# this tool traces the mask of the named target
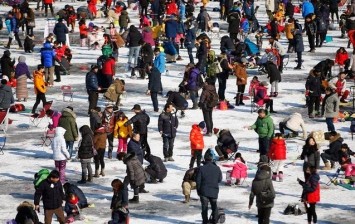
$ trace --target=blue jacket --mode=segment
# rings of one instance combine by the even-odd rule
[[[200,167],[196,177],[196,187],[198,195],[216,199],[218,198],[219,190],[219,184],[222,180],[222,174],[220,169],[215,163],[208,161],[204,163],[204,165]]]
[[[166,69],[165,62],[165,53],[161,52],[155,57],[154,62],[154,67],[156,67],[159,71],[160,73],[164,73]]]
[[[163,43],[164,51],[167,54],[172,55],[176,55],[177,53],[177,51],[175,47],[173,42],[171,41],[167,41]]]
[[[254,3],[253,3],[249,5],[246,3],[249,1],[244,1],[243,6],[243,8],[244,12],[248,19],[251,19],[254,15]]]
[[[185,17],[186,11],[186,7],[184,3],[182,2],[184,1],[181,1],[179,7],[179,17],[181,20],[185,20],[187,18]]]
[[[45,68],[49,68],[53,66],[54,66],[54,58],[56,54],[52,47],[50,43],[45,43],[43,48],[41,50],[41,61]]]
[[[195,45],[196,35],[196,31],[194,27],[189,27],[191,28],[186,30],[185,39],[185,43],[184,43],[186,47],[192,47],[192,49]]]
[[[175,19],[170,19],[165,22],[165,33],[167,38],[176,38],[177,35],[178,23]]]
[[[308,14],[313,13],[314,13],[314,7],[312,3],[309,1],[307,0],[303,2],[302,9],[302,17],[305,18]]]
[[[304,46],[303,41],[302,32],[303,31],[299,30],[295,32],[294,37],[294,48],[295,52],[303,52],[304,50]]]
[[[86,87],[87,91],[98,91],[98,87],[99,87],[98,83],[98,79],[96,74],[92,71],[91,71],[86,74]]]
[[[195,68],[193,68],[190,72],[187,85],[187,89],[190,90],[198,90],[198,77],[200,72],[199,69]]]
[[[7,30],[10,34],[10,32],[18,33],[19,31],[18,27],[17,26],[17,21],[15,17],[11,18],[7,18],[5,21],[5,24],[7,28]]]

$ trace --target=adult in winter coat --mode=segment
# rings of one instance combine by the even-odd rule
[[[265,67],[268,74],[267,78],[269,78],[269,82],[271,83],[271,89],[270,96],[275,97],[279,96],[278,95],[278,83],[281,82],[281,76],[280,71],[275,64],[271,61],[267,61],[265,64]]]
[[[236,12],[232,12],[227,16],[228,28],[229,37],[235,42],[239,33],[240,22],[241,16],[239,11],[234,11]],[[222,38],[223,40],[223,37]]]
[[[208,25],[209,25],[208,23],[210,19],[210,17],[208,13],[207,12],[206,8],[202,7],[201,8],[200,13],[198,15],[196,19],[198,25],[198,29],[202,31],[200,32],[207,32],[209,29]]]
[[[331,133],[330,131],[329,144],[329,149],[325,150],[322,154],[321,152],[321,157],[325,165],[324,170],[329,170],[334,167],[334,163],[338,161],[339,160],[338,156],[341,149],[341,146],[343,142],[343,138],[340,135],[340,134],[334,131],[332,131]]]
[[[112,56],[110,56],[103,62],[101,71],[100,75],[101,79],[101,83],[102,88],[109,88],[113,81],[113,77],[115,76],[116,70],[116,65],[115,58]]]
[[[322,47],[322,45],[325,40],[325,38],[327,34],[329,23],[329,17],[326,18],[320,17],[319,16],[316,20],[317,29],[316,38],[316,47]],[[324,9],[320,8],[322,9],[320,10],[326,10]]]
[[[152,47],[155,46],[155,42],[153,38],[153,35],[151,27],[147,26],[145,26],[144,28],[143,26],[142,33],[142,39],[145,43],[149,43]]]
[[[289,18],[293,18],[294,14],[294,5],[292,4],[292,0],[288,0],[285,7],[285,16],[288,16]]]
[[[184,86],[186,86],[186,90],[188,91],[190,95],[190,99],[192,100],[193,106],[191,109],[198,109],[198,96],[199,84],[200,70],[192,64],[187,64],[185,72],[187,73],[187,77],[184,81]]]
[[[156,47],[154,50],[154,53],[155,57],[153,63],[155,68],[156,67],[158,69],[161,74],[162,74],[166,71],[165,60],[165,53],[160,51],[160,48]]]
[[[16,224],[28,224],[26,223],[40,224],[38,216],[35,210],[35,206],[31,203],[26,201],[23,201],[17,208],[17,213],[15,218]]]
[[[154,66],[152,65],[148,65],[147,70],[148,78],[149,76],[148,89],[147,94],[151,96],[152,104],[153,104],[154,112],[158,112],[159,110],[158,99],[157,97],[159,92],[161,92],[162,88],[161,78],[161,74],[158,69]]]
[[[308,0],[305,0],[302,5],[302,17],[305,18],[309,15],[312,14],[314,14],[314,7],[312,3]]]
[[[139,53],[140,49],[141,48],[140,43],[142,39],[142,35],[134,25],[131,25],[126,39],[126,45],[129,49],[128,66],[133,68],[137,66]],[[134,61],[133,66],[131,66],[132,62],[132,58],[134,55]]]
[[[86,83],[85,81],[86,87],[86,91],[87,89],[89,103],[88,114],[90,114],[91,110],[97,107],[98,97],[98,93],[101,89],[101,87],[99,87],[98,79],[97,75],[98,71],[98,67],[99,66],[95,65],[93,67],[92,65],[90,72],[89,71],[86,75]]]
[[[106,106],[105,109],[102,114],[102,124],[105,129],[107,135],[108,147],[108,158],[111,159],[112,159],[113,144],[114,134],[114,129],[116,121],[116,115],[114,111],[113,106],[114,105],[110,104]]]
[[[52,47],[50,42],[46,42],[43,46],[40,51],[41,53],[41,62],[44,67],[45,67],[45,81],[50,84],[48,85],[53,85],[54,67],[56,53]]]
[[[322,107],[322,117],[323,115],[326,119],[326,120],[328,131],[335,131],[335,128],[333,122],[335,117],[336,118],[337,118],[339,113],[339,101],[338,94],[334,92],[333,91],[330,87],[327,87],[325,91],[326,94],[323,100]]]
[[[159,182],[163,182],[163,180],[167,175],[167,170],[161,158],[150,154],[151,155],[147,155],[144,157],[147,162],[149,162],[149,165],[146,167],[145,172],[149,174],[151,183],[157,183],[157,179]]]
[[[283,61],[285,56],[287,52],[285,48],[283,46],[278,40],[273,38],[274,37],[270,37],[269,40],[270,45],[272,49],[276,49],[278,52],[280,56],[279,62],[280,61],[278,68],[278,69],[281,74],[283,71],[284,64]],[[270,83],[272,83],[271,81]]]
[[[18,21],[15,16],[14,12],[10,11],[8,14],[8,16],[5,21],[6,26],[9,33],[9,37],[7,45],[6,44],[5,48],[10,49],[11,43],[13,39],[14,37],[18,43],[20,49],[21,48],[22,50],[23,46],[22,43],[19,37],[19,26]]]
[[[249,210],[253,204],[254,198],[255,196],[256,198],[256,206],[258,210],[258,223],[270,223],[270,218],[271,210],[274,205],[275,192],[274,189],[272,181],[270,178],[271,174],[269,170],[264,167],[256,173],[256,175],[253,181],[249,198]],[[269,192],[270,197],[270,201],[264,203],[261,197],[261,192]]]
[[[214,85],[214,81],[213,78],[208,78],[207,80],[206,78],[206,83],[202,91],[199,103],[199,105],[202,110],[203,115],[207,130],[206,135],[208,136],[212,136],[213,123],[213,119],[212,114],[214,106],[216,106],[218,101],[214,96],[217,95],[216,89]]]
[[[58,127],[63,127],[66,131],[64,135],[68,151],[69,151],[70,157],[71,158],[73,153],[73,149],[74,141],[78,141],[78,130],[76,122],[76,115],[74,112],[72,107],[68,106],[68,107],[63,109],[62,111],[62,115],[59,120]]]
[[[127,184],[118,179],[114,179],[111,183],[112,188],[114,193],[111,201],[111,205],[110,208],[112,212],[111,215],[112,220],[108,222],[111,223],[125,223],[129,218],[129,213],[126,209],[128,208],[128,193]]]
[[[306,36],[307,34],[310,49],[308,52],[314,53],[315,51],[315,39],[317,31],[317,25],[315,19],[314,20],[315,16],[314,14],[309,14],[305,19],[305,24]]]
[[[329,79],[332,77],[332,66],[334,66],[334,60],[328,59],[324,59],[326,60],[320,61],[315,67],[314,65],[314,69],[320,71],[321,73],[321,78],[322,80]]]
[[[0,90],[0,108],[5,109],[11,108],[10,107],[12,103],[13,105],[14,101],[13,95],[12,93],[12,89],[11,87],[7,85],[7,81],[6,79],[2,79],[1,81]]]
[[[95,169],[95,173],[93,177],[105,176],[105,163],[104,158],[106,146],[107,135],[106,131],[104,127],[101,127],[93,131],[94,132],[93,139],[93,143],[95,150],[96,148],[97,153],[94,157]],[[101,165],[101,171],[99,171],[100,167]]]
[[[219,82],[218,92],[219,100],[225,100],[225,91],[227,83],[227,80],[229,76],[232,71],[233,67],[228,61],[228,57],[226,53],[221,53],[220,58],[218,61],[222,70],[221,72],[217,74],[218,84]]]
[[[53,160],[55,161],[55,165],[56,169],[60,174],[60,182],[65,183],[66,180],[65,177],[66,160],[70,159],[70,156],[66,148],[66,144],[65,142],[64,135],[66,131],[65,129],[61,127],[57,127],[55,130],[55,136],[52,141],[51,146],[51,147],[53,151]]]
[[[26,63],[26,57],[24,56],[19,56],[18,61],[19,62],[16,66],[15,70],[16,86],[16,98],[20,101],[23,97],[24,101],[26,101],[28,97],[27,80],[28,79],[32,79],[30,72]]]
[[[303,168],[305,179],[306,177],[306,169],[309,167],[314,167],[318,170],[320,167],[320,152],[317,144],[314,138],[312,137],[308,137],[305,142],[305,144],[302,149],[302,152],[300,156],[300,159],[304,160]]]
[[[58,19],[58,23],[56,23],[55,28],[54,26],[53,32],[56,36],[56,40],[59,44],[66,45],[66,36],[68,33],[68,29],[64,23],[63,24],[63,19],[59,18],[61,19]]]
[[[79,200],[78,203],[79,208],[85,208],[89,206],[87,199],[85,195],[81,189],[77,186],[68,182],[63,185],[63,188],[66,196],[68,196],[69,194],[73,194],[78,197]]]
[[[59,172],[56,170],[51,171],[51,172],[46,180],[42,181],[38,188],[36,190],[34,197],[35,210],[39,212],[40,207],[39,204],[42,198],[44,210],[45,223],[51,223],[53,214],[55,214],[60,224],[64,224],[65,222],[64,214],[62,206],[62,203],[65,198],[63,190],[62,184],[59,180]]]
[[[174,161],[173,156],[174,141],[176,136],[177,129],[179,124],[178,119],[174,113],[173,114],[174,108],[172,104],[167,104],[164,106],[164,110],[160,115],[158,121],[158,130],[163,140],[163,148],[164,160],[165,162],[170,161]]]
[[[50,9],[52,17],[54,17],[53,4],[54,1],[52,0],[43,0],[45,11],[45,17],[47,17],[48,13],[48,6]]]
[[[293,34],[294,38],[293,40],[294,50],[297,54],[297,65],[294,69],[296,70],[300,70],[302,66],[302,52],[304,51],[304,47],[302,34],[302,30],[300,29],[295,29],[294,33]]]
[[[130,21],[130,18],[129,18],[127,10],[122,10],[122,11],[119,17],[119,22],[120,30],[119,32],[121,33],[127,30],[128,29],[128,25]]]
[[[137,158],[133,152],[133,154],[127,153],[129,154],[126,154],[123,160],[127,167],[126,171],[127,175],[125,178],[125,183],[126,181],[130,183],[131,187],[134,191],[134,197],[128,201],[131,203],[139,203],[139,199],[140,187],[144,186],[145,180],[145,172],[140,161]]]
[[[146,17],[147,15],[147,14],[149,2],[148,0],[139,0],[139,4],[141,9],[140,15],[143,16],[143,13]]]
[[[196,53],[196,56],[198,60],[198,64],[197,62],[196,66],[200,71],[201,72],[205,72],[206,70],[207,61],[208,49],[207,45],[208,41],[207,39],[200,39],[199,42],[199,46]]]
[[[294,37],[293,33],[295,28],[294,21],[294,19],[292,18],[290,18],[285,25],[284,31],[285,33],[285,35],[288,40],[288,46],[287,53],[293,53],[294,51],[294,47],[293,40],[294,42]]]
[[[219,160],[228,159],[228,150],[230,150],[232,152],[236,152],[238,148],[236,141],[229,130],[227,129],[223,129],[221,130],[217,128],[214,128],[213,131],[214,133],[217,137],[217,146],[215,147],[216,151],[221,158]]]
[[[194,57],[192,53],[192,49],[195,48],[196,34],[196,30],[194,26],[191,22],[185,22],[186,29],[185,30],[185,35],[184,46],[186,47],[189,57],[190,63],[194,64]]]
[[[238,91],[236,97],[236,106],[242,105],[246,105],[243,102],[243,98],[247,81],[247,69],[246,71],[248,61],[247,60],[247,59],[243,57],[243,58],[240,59],[240,62],[235,62],[233,67],[234,69],[234,73],[236,77],[236,83],[238,88],[237,91]]]
[[[140,141],[140,135],[137,133],[132,133],[132,137],[128,143],[127,148],[127,153],[133,154],[134,153],[139,161],[143,166],[143,156],[144,158],[143,152]]]
[[[249,130],[253,130],[258,134],[259,138],[259,149],[260,155],[267,155],[268,151],[269,151],[270,141],[274,133],[274,126],[272,118],[270,116],[268,111],[264,109],[259,109],[258,112],[258,117],[256,121],[253,125],[248,127]]]
[[[138,66],[140,69],[141,78],[144,79],[145,79],[145,73],[146,65],[151,64],[153,63],[153,59],[154,55],[152,47],[150,44],[151,43],[143,42],[141,47],[140,52],[141,61]]]
[[[306,170],[306,176],[305,181],[301,181],[298,177],[297,180],[302,187],[303,189],[302,196],[302,200],[304,203],[306,208],[307,216],[308,223],[311,223],[313,219],[313,223],[317,223],[316,204],[316,203],[320,201],[320,178],[315,167],[311,167]]]
[[[234,41],[230,36],[226,35],[222,37],[220,43],[220,47],[221,53],[224,53],[229,55],[232,51],[235,51],[235,48]]]
[[[203,224],[208,224],[208,203],[212,204],[211,205],[212,213],[212,221],[217,224],[218,216],[218,211],[217,202],[219,191],[219,184],[222,180],[222,173],[220,169],[212,160],[212,155],[211,150],[207,150],[204,156],[205,164],[201,167],[200,167],[198,172],[196,176],[196,186],[197,192],[200,197],[202,207],[202,211],[201,215],[202,215]]]
[[[178,25],[177,19],[173,16],[169,16],[165,21],[165,34],[168,39],[172,41],[174,41],[177,35],[177,31]]]
[[[79,144],[78,153],[78,157],[80,160],[82,171],[82,177],[80,181],[77,182],[80,184],[85,184],[87,180],[88,182],[92,182],[93,175],[91,165],[91,160],[94,156],[93,151],[93,133],[89,126],[87,125],[83,125],[79,130],[82,138]]]
[[[123,105],[120,104],[121,100],[121,95],[124,93],[125,89],[125,81],[118,78],[116,78],[104,94],[105,97],[116,105],[118,107]]]
[[[14,72],[15,59],[11,60],[11,52],[9,50],[5,50],[2,57],[1,56],[0,63],[1,65],[2,77],[5,76],[9,77],[8,78],[9,81],[11,77],[11,73]]]
[[[34,87],[34,91],[36,95],[36,100],[34,106],[33,104],[32,113],[35,114],[36,112],[37,107],[39,104],[41,100],[44,108],[45,102],[46,104],[46,99],[45,95],[46,91],[46,86],[44,80],[44,66],[42,65],[38,65],[37,68],[37,70],[33,72]]]
[[[285,136],[289,138],[296,137],[299,135],[298,131],[301,126],[303,133],[303,138],[306,139],[307,135],[306,129],[305,128],[305,124],[301,114],[296,112],[294,113],[287,117],[281,122],[279,124],[279,129],[281,134],[284,135],[285,133],[285,129],[289,132],[287,136]]]
[[[183,178],[182,187],[183,194],[185,197],[185,201],[184,199],[183,203],[189,203],[190,201],[191,190],[197,189],[196,188],[196,176],[199,169],[198,167],[193,167],[195,168],[191,168],[185,172],[185,174]]]
[[[190,139],[191,157],[190,161],[189,168],[192,168],[194,165],[196,159],[197,161],[197,167],[200,167],[202,156],[202,152],[204,148],[203,130],[206,128],[206,125],[204,121],[203,121],[198,124],[193,124],[190,133]]]
[[[148,126],[150,122],[150,118],[149,115],[147,115],[145,111],[142,111],[140,105],[137,104],[136,103],[132,109],[134,111],[135,115],[123,125],[127,127],[132,124],[133,124],[133,132],[135,133],[139,133],[140,135],[140,140],[142,148],[145,153],[150,154],[150,148],[147,139]]]
[[[309,118],[314,118],[315,114],[314,116],[313,110],[315,109],[317,115],[321,114],[320,113],[320,106],[321,86],[321,80],[320,76],[322,71],[318,70],[314,69],[315,70],[311,70],[306,82],[305,86],[306,88],[306,94],[309,98],[309,102],[307,104],[308,108],[308,112]]]

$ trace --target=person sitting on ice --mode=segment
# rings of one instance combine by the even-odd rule
[[[267,93],[267,88],[268,84],[266,81],[262,81],[258,87],[257,87],[255,92],[254,101],[257,105],[261,107],[265,104],[266,104],[266,109],[267,111],[270,106],[270,113],[277,113],[277,112],[273,110],[273,100],[271,99],[270,98]]]
[[[231,167],[233,168],[230,175],[231,179],[230,185],[232,186],[235,185],[241,185],[241,179],[243,179],[247,178],[247,170],[248,168],[245,161],[242,156],[241,153],[236,153],[235,158],[234,164],[222,164],[223,167]]]
[[[74,194],[78,199],[78,205],[80,209],[85,208],[90,206],[87,201],[87,199],[85,195],[81,189],[77,186],[68,182],[64,184],[63,187],[66,197],[67,199],[70,194]]]
[[[216,151],[220,157],[219,161],[220,160],[223,160],[228,159],[228,155],[230,152],[234,152],[237,151],[238,147],[238,145],[235,140],[231,133],[228,129],[223,129],[221,130],[217,128],[214,128],[213,131],[214,133],[217,137],[217,145],[215,148]]]
[[[341,72],[337,75],[339,76],[334,78],[329,82],[329,87],[330,87],[337,93],[340,98],[341,96],[340,102],[344,103],[348,103],[347,102],[346,100],[350,93],[350,91],[348,90],[346,90],[347,83],[345,77],[346,79],[347,74],[345,72]]]
[[[75,221],[76,220],[82,220],[82,217],[80,216],[79,199],[75,194],[71,193],[67,196],[64,209],[66,213],[66,223],[71,223]]]
[[[282,135],[287,138],[297,137],[299,134],[298,130],[299,130],[300,126],[303,132],[303,138],[306,139],[307,137],[307,133],[305,128],[305,124],[301,114],[296,112],[287,117],[281,122],[279,124],[279,129]],[[285,129],[290,132],[286,135],[285,134]]]
[[[355,164],[352,164],[351,157],[349,156],[351,156],[355,157],[355,152],[352,151],[347,144],[345,144],[345,143],[341,145],[341,149],[342,150],[338,151],[339,155],[338,157],[340,166],[341,166],[341,170],[345,171],[345,178],[351,179],[350,178],[350,176],[352,176],[351,172],[354,168],[355,169]],[[353,171],[355,174],[355,170]]]

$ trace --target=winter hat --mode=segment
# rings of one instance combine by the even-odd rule
[[[79,201],[77,196],[75,196],[69,199],[69,203],[72,204],[76,205],[78,202]]]
[[[206,123],[203,121],[202,121],[197,125],[201,128],[204,129],[206,127]]]
[[[26,61],[26,57],[24,56],[19,56],[18,61],[21,62],[25,63]]]
[[[263,86],[268,86],[268,83],[265,81],[263,81],[259,84]]]
[[[220,131],[221,130],[217,128],[213,128],[213,131],[216,136]]]

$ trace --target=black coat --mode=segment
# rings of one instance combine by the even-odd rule
[[[311,20],[310,22],[306,22],[305,25],[306,34],[309,35],[316,35],[317,31],[317,25],[315,20]]]
[[[149,77],[148,88],[149,91],[150,89],[150,92],[156,92],[156,93],[161,91],[162,89],[161,78],[161,74],[157,68],[156,67],[152,67],[151,71],[147,72]]]
[[[260,194],[263,191],[270,190],[275,196],[275,193],[272,182],[270,178],[271,173],[265,170],[261,170],[257,172],[252,184],[251,192],[249,198],[249,205],[253,204],[254,197],[256,196],[256,206],[259,208],[271,208],[274,206],[274,202],[270,203],[266,205],[261,205],[261,201]]]
[[[288,1],[285,8],[285,16],[293,17],[294,13],[294,4],[293,6],[292,2]]]
[[[208,49],[206,44],[205,41],[202,41],[200,45],[197,50],[196,55],[199,61],[206,61],[207,59],[207,57]]]
[[[133,152],[141,163],[142,165],[143,163],[143,151],[141,145],[141,143],[136,141],[133,139],[131,139],[128,144],[127,147],[127,153],[133,154]]]
[[[66,42],[66,34],[68,34],[68,29],[64,23],[60,22],[58,22],[55,26],[53,30],[53,32],[56,36],[57,41],[60,42]]]
[[[70,194],[75,194],[78,198],[79,201],[78,202],[79,208],[84,208],[88,206],[87,198],[86,197],[82,190],[77,186],[73,184],[67,183],[63,186],[65,193],[65,195],[68,196]]]
[[[52,210],[53,209],[57,209],[62,207],[62,203],[65,198],[62,185],[60,181],[56,183],[52,183],[49,179],[47,179],[41,183],[36,190],[34,197],[34,203],[35,205],[39,205],[42,196],[43,205],[44,209]]]
[[[146,64],[151,64],[153,63],[153,59],[154,55],[152,47],[149,43],[144,44],[141,48],[140,53],[140,54],[142,58],[142,61]]]
[[[134,25],[131,25],[129,29],[129,31],[126,40],[126,45],[129,47],[135,47],[140,46],[140,42],[143,38],[142,35]]]
[[[269,61],[266,64],[266,68],[268,75],[267,79],[268,78],[270,79],[270,83],[273,83],[274,81],[281,82],[281,76],[280,72],[277,67],[273,62]]]
[[[232,39],[228,36],[226,35],[221,38],[220,45],[220,49],[222,53],[225,53],[227,51],[233,51],[235,50],[235,46]]]
[[[128,121],[125,123],[125,127],[126,126],[133,124],[133,132],[141,134],[147,134],[147,126],[148,126],[150,122],[150,117],[144,112],[146,111],[141,111],[134,116]]]
[[[3,56],[2,56],[0,60],[1,66],[2,75],[4,76],[5,74],[9,79],[12,71],[13,72],[14,72],[14,68],[15,60],[11,60],[10,55],[10,53],[6,53],[6,51]]]
[[[85,125],[82,127],[81,127],[79,131],[80,131],[82,137],[80,145],[78,151],[78,155],[79,159],[89,159],[93,157],[93,133],[90,128],[89,126]]]
[[[167,175],[167,170],[161,158],[150,154],[146,159],[149,163],[149,164],[146,169],[146,171],[152,176],[153,173],[154,175],[152,178],[161,180],[165,178]],[[152,171],[154,172],[151,172]]]
[[[33,220],[31,221],[35,224],[39,224],[40,222],[37,215],[36,211],[30,206],[21,205],[17,208],[17,212],[18,212],[15,218],[16,223],[19,224],[27,224],[28,222],[28,220]]]
[[[234,138],[229,130],[228,130],[225,129],[220,131],[217,141],[217,145],[223,149],[225,150],[228,149],[232,150],[233,152],[237,150],[237,146],[236,142]]]
[[[339,154],[339,150],[341,150],[341,146],[343,142],[343,137],[342,139],[338,133],[330,143],[329,145],[329,149],[328,149],[323,152],[331,156],[331,159],[329,160],[336,162],[340,159],[338,158]]]
[[[196,188],[199,196],[203,196],[216,199],[218,198],[219,190],[219,184],[222,180],[222,173],[219,167],[214,163],[210,161],[208,161],[201,167],[200,167],[198,172],[196,176]]]
[[[321,78],[324,79],[328,77],[332,77],[332,66],[331,68],[330,63],[333,60],[329,59],[326,59],[322,61],[321,61],[315,66],[314,67],[315,70],[321,71]]]
[[[229,25],[228,28],[228,32],[231,33],[239,33],[240,21],[240,19],[241,17],[239,12],[232,12],[234,13],[230,13],[227,18],[227,21]]]
[[[316,145],[315,146],[305,145],[303,148],[301,155],[301,159],[304,160],[305,160],[304,167],[305,168],[308,166],[312,166],[316,167],[317,171],[319,169],[320,161],[320,153]]]
[[[158,122],[158,128],[159,132],[162,132],[162,137],[176,138],[176,132],[179,124],[178,119],[174,114],[165,112],[162,112],[159,117]]]
[[[306,85],[305,84],[306,90],[309,90],[309,96],[320,96],[321,94],[321,81],[320,77],[317,77],[313,75],[309,75],[307,78]]]
[[[188,103],[184,97],[178,92],[171,92],[168,98],[167,103],[167,104],[172,103],[177,110],[184,110],[188,107]]]

